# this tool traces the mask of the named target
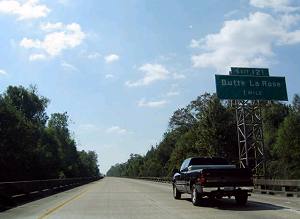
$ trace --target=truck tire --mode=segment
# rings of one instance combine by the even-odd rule
[[[239,192],[235,197],[236,204],[240,206],[242,206],[246,205],[248,198],[248,193],[246,192]]]
[[[173,195],[174,199],[180,199],[181,198],[181,194],[177,189],[175,185],[173,183]]]
[[[202,198],[201,194],[198,192],[194,184],[192,187],[191,197],[192,203],[194,206],[199,206],[200,203]]]

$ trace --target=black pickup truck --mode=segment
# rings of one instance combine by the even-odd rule
[[[247,203],[248,197],[253,185],[251,170],[246,168],[238,168],[234,165],[230,165],[225,159],[214,157],[212,158],[202,157],[187,158],[182,164],[180,170],[175,169],[173,179],[173,195],[175,199],[180,199],[183,193],[190,193],[193,205],[200,205],[202,197],[215,198],[219,199],[223,197],[229,197],[234,196],[237,204],[240,205],[244,205]]]

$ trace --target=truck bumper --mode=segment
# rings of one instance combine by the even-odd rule
[[[253,188],[254,187],[204,187],[200,185],[197,185],[196,187],[199,193],[203,196],[215,197],[234,196],[242,192],[252,192]],[[251,195],[249,194],[248,194],[249,196]]]

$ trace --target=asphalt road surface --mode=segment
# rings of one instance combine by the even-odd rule
[[[228,218],[232,219],[237,218],[270,218],[274,219],[279,218],[300,218],[300,198],[290,198],[266,195],[252,194],[246,207],[242,207],[236,206],[234,199],[224,199],[220,201],[204,201],[200,207],[193,206],[188,195],[184,195],[181,200],[174,200],[172,196],[172,189],[170,184],[166,184],[146,181],[121,178],[113,178],[107,177],[102,180],[67,191],[23,205],[0,213],[0,218],[20,218],[24,219],[29,218],[37,218],[41,219],[48,218],[66,218],[70,219],[77,218],[94,218],[113,219],[117,218],[132,219],[143,219],[147,218],[152,219],[168,218],[175,219],[185,218],[189,219],[198,218]]]

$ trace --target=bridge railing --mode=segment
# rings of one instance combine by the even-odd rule
[[[274,195],[277,194],[288,196],[300,197],[300,180],[289,180],[269,179],[255,179],[253,180],[254,184],[254,187],[253,192],[257,193]],[[172,179],[169,177],[139,177],[139,179],[149,180],[158,182],[167,183],[172,183]]]
[[[271,194],[269,195],[279,194],[287,196],[293,196],[300,197],[300,180],[289,180],[271,179],[254,179],[254,192],[259,192],[263,194]]]
[[[166,183],[172,183],[172,178],[168,177],[138,177],[138,179],[140,179],[152,181]]]
[[[44,196],[70,189],[75,187],[95,181],[100,179],[104,177],[87,177],[83,178],[79,178],[57,179],[42,180],[26,181],[4,182],[0,182],[0,208],[4,206],[10,205],[14,205],[19,202],[25,201],[33,197]]]

